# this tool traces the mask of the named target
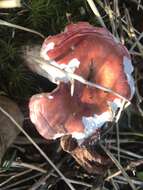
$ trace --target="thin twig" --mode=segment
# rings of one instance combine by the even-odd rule
[[[131,179],[132,183],[134,183],[136,185],[140,185],[140,187],[143,187],[143,181],[135,180],[136,179]],[[127,179],[122,176],[116,176],[115,178],[121,180],[123,181],[121,182],[128,182]],[[138,190],[141,190],[141,188],[138,188]],[[116,179],[114,179],[114,180],[115,180]]]
[[[142,164],[143,164],[143,160],[140,160],[136,161],[131,161],[131,163],[123,169],[126,170],[124,171],[131,170],[136,167]],[[107,177],[105,180],[108,181],[112,178],[121,174],[122,174],[121,170],[120,170],[116,172]]]
[[[130,135],[128,136],[133,136],[142,137],[143,139],[143,134],[142,133],[132,132],[120,132],[120,135],[126,136]],[[114,134],[116,133],[111,133]]]
[[[105,2],[105,6],[106,12],[108,15],[110,22],[110,23],[112,30],[113,35],[115,36],[117,33],[116,27],[114,21],[114,17],[113,12],[110,5],[109,1],[106,0]]]
[[[32,185],[28,190],[36,190],[37,189],[44,184],[45,184],[47,179],[53,174],[54,170],[53,167],[48,173],[47,175],[43,176]],[[65,160],[66,159],[62,159],[62,161],[57,164],[56,167],[59,169],[61,165],[62,165]]]
[[[137,140],[133,140],[133,139],[120,139],[120,144],[126,144],[126,143],[129,144],[129,143],[137,143],[137,144],[143,144],[143,141],[137,141]],[[115,144],[118,141],[116,139],[105,139],[103,142],[104,143],[104,141],[105,141],[106,144]],[[102,141],[101,141],[102,142]]]
[[[75,180],[71,179],[68,178],[68,179],[70,183],[84,186],[89,187],[90,187],[91,189],[92,185],[87,183]]]
[[[26,163],[20,161],[20,162],[13,161],[11,164],[11,167],[22,167],[27,168],[38,171],[42,173],[47,173],[47,170],[44,169],[34,165]]]
[[[113,178],[110,178],[110,180],[115,190],[118,190],[117,183],[116,184]],[[109,169],[108,171],[108,175],[111,175],[111,171]]]
[[[6,190],[10,189],[11,190],[12,188],[12,187],[22,184],[20,183],[24,183],[30,180],[40,176],[43,174],[40,173],[36,173],[35,175],[29,176],[23,179],[17,181],[6,186],[7,187],[2,187],[0,190]],[[19,188],[18,187],[18,189],[19,189]]]
[[[143,156],[141,156],[137,154],[130,151],[128,151],[124,149],[121,149],[120,147],[120,152],[125,153],[123,154],[129,155],[137,159],[142,159],[143,157]],[[118,150],[117,147],[110,145],[110,149],[114,150]]]
[[[18,173],[14,175],[13,175],[1,183],[0,182],[0,187],[1,187],[8,183],[12,180],[16,178],[31,172],[32,170],[33,169],[30,169],[26,170],[22,172]]]
[[[0,20],[0,25],[2,25],[14,28],[29,32],[37,35],[43,38],[44,40],[45,36],[44,35],[36,31],[25,27],[10,23],[1,19]]]
[[[19,145],[27,145],[31,144],[27,139],[26,137],[22,136],[23,137],[20,136],[17,138],[16,139],[14,142],[14,146],[16,143],[17,147]],[[33,138],[36,143],[39,144],[48,144],[48,141],[44,139],[40,138],[37,138],[35,137]]]
[[[96,4],[92,1],[94,0],[87,0],[88,3],[93,12],[97,18],[98,20],[101,25],[101,26],[106,27],[106,26],[97,8],[95,5]]]
[[[111,159],[115,164],[119,170],[121,170],[122,173],[126,179],[133,190],[137,190],[135,186],[128,175],[124,169],[118,161],[113,155],[114,154],[110,154],[112,153],[104,147],[106,146],[103,146],[99,141],[99,144],[101,147]]]
[[[143,31],[132,45],[130,49],[128,50],[132,52],[136,46],[140,41],[143,37]]]
[[[119,130],[119,126],[118,121],[115,126],[116,126],[116,132],[117,146],[117,150],[118,160],[120,164],[120,143]]]

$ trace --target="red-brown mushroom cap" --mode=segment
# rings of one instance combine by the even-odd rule
[[[72,24],[68,25],[65,29],[65,31],[57,35],[46,38],[42,46],[41,51],[41,57],[49,61],[53,64],[58,65],[62,69],[69,72],[73,72],[85,78],[102,86],[109,88],[125,97],[130,99],[134,93],[134,86],[133,81],[131,75],[133,68],[131,62],[130,56],[125,46],[118,42],[108,30],[104,28],[95,27],[86,22],[78,22],[80,23]],[[46,67],[46,71],[51,75],[52,82],[56,82],[61,81],[65,82],[70,81],[70,78],[60,76],[60,73]]]
[[[111,33],[107,29],[103,28],[94,27],[85,22],[80,22],[76,24],[71,24],[66,27],[65,31],[57,35],[48,37],[44,42],[41,51],[41,57],[43,58],[53,65],[57,66],[65,71],[77,74],[89,81],[110,89],[113,91],[130,100],[134,93],[134,83],[131,74],[133,70],[129,53],[125,47],[115,39]],[[107,121],[112,121],[114,113],[121,105],[122,100],[114,95],[92,87],[84,85],[77,81],[75,83],[75,87],[73,96],[70,95],[70,89],[69,84],[63,84],[55,91],[51,93],[36,95],[30,100],[30,116],[32,121],[36,126],[41,135],[48,139],[53,138],[67,134],[72,134],[76,139],[85,138],[93,133]],[[62,82],[66,83],[72,79],[67,75],[62,75],[55,69],[48,66],[48,64],[42,67],[48,74],[50,80],[57,83]]]
[[[90,135],[90,131],[88,131],[84,125],[83,120],[83,115],[85,116],[89,116],[94,114],[95,112],[95,108],[89,104],[85,103],[85,104],[81,102],[79,96],[75,93],[72,97],[70,94],[70,89],[68,85],[60,85],[57,89],[50,93],[43,93],[34,95],[30,100],[29,106],[30,114],[30,118],[31,120],[35,125],[37,129],[42,136],[47,139],[55,139],[62,136],[67,135],[71,135],[77,139],[82,139]],[[99,136],[99,130],[97,130],[97,136]],[[95,131],[96,133],[96,127],[95,129],[94,133]]]

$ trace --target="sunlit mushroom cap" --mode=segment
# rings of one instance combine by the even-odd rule
[[[131,76],[133,69],[130,56],[126,47],[116,40],[116,39],[107,29],[93,26],[86,22],[80,22],[75,24],[71,24],[66,27],[64,32],[61,33],[54,36],[50,36],[46,38],[42,46],[41,51],[41,57],[48,61],[52,64],[58,65],[62,69],[68,72],[76,73],[89,80],[96,83],[111,89],[127,98],[132,98],[134,91],[134,85],[133,80]],[[68,76],[64,76],[57,72],[51,69],[48,70],[46,66],[46,70],[51,77],[50,80],[56,83],[60,81],[66,82],[72,80]]]
[[[86,104],[84,104],[80,101],[79,97],[75,95],[73,96],[70,95],[70,91],[69,86],[65,85],[61,85],[60,88],[58,88],[51,93],[43,93],[32,96],[32,97],[29,104],[30,114],[31,121],[35,124],[37,129],[41,135],[47,139],[55,139],[62,136],[69,134],[70,134],[77,139],[81,139],[85,138],[86,134],[88,137],[88,131],[84,126],[82,119],[83,114],[84,115],[88,115],[87,116],[94,112],[93,107]]]
[[[89,81],[110,89],[129,100],[133,97],[134,91],[134,83],[131,74],[133,70],[130,56],[126,47],[116,40],[110,32],[106,29],[92,26],[89,23],[83,22],[68,25],[62,33],[46,38],[41,49],[41,57],[52,65],[54,65],[67,72],[74,73],[81,76],[85,79]],[[111,93],[108,93],[102,90],[86,85],[82,84],[78,81],[75,81],[73,97],[70,93],[70,85],[69,83],[72,79],[67,75],[62,75],[56,70],[52,69],[45,64],[45,70],[48,74],[50,80],[58,84],[62,83],[56,90],[50,93],[46,93],[33,96],[30,101],[29,108],[30,106],[30,116],[31,120],[36,126],[41,135],[48,139],[53,139],[62,136],[66,134],[70,134],[77,139],[83,139],[94,133],[104,125],[108,121],[112,121],[114,115],[118,108],[120,108],[122,104],[122,99]]]

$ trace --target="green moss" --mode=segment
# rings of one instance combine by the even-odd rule
[[[30,28],[42,33],[46,36],[50,35],[55,34],[63,30],[66,24],[68,23],[67,14],[71,14],[71,21],[75,22],[83,20],[89,20],[94,22],[93,15],[90,15],[86,1],[80,0],[65,0],[61,1],[57,0],[33,0],[27,1],[23,0],[22,3],[23,7],[22,8],[6,10],[4,12],[2,15],[2,19],[15,24]],[[28,97],[33,93],[33,89],[36,89],[35,80],[33,76],[25,66],[22,62],[20,57],[22,56],[20,50],[21,46],[31,43],[37,44],[40,38],[35,35],[28,33],[27,32],[4,26],[0,26],[1,39],[0,40],[0,81],[1,79],[0,88],[0,92],[6,93],[10,96],[15,97],[19,97],[23,96],[23,98]]]

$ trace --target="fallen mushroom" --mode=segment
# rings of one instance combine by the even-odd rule
[[[40,55],[44,60],[43,64],[38,64],[34,67],[30,65],[34,70],[45,77],[47,77],[53,82],[58,84],[57,89],[50,93],[43,93],[32,97],[29,106],[31,120],[35,125],[40,134],[47,139],[55,139],[62,136],[70,135],[77,140],[79,146],[88,138],[94,134],[96,134],[97,141],[100,137],[100,129],[107,121],[112,121],[117,111],[122,105],[122,98],[112,93],[108,93],[100,89],[95,88],[92,86],[83,84],[78,81],[74,81],[69,73],[75,74],[82,77],[86,80],[111,90],[128,100],[131,100],[134,94],[134,83],[131,74],[133,71],[133,67],[131,63],[131,59],[127,49],[119,42],[114,37],[107,29],[95,27],[85,22],[80,22],[75,24],[71,24],[66,27],[64,32],[57,35],[46,38],[42,46]],[[70,88],[70,82],[74,84],[74,91],[71,97]]]

